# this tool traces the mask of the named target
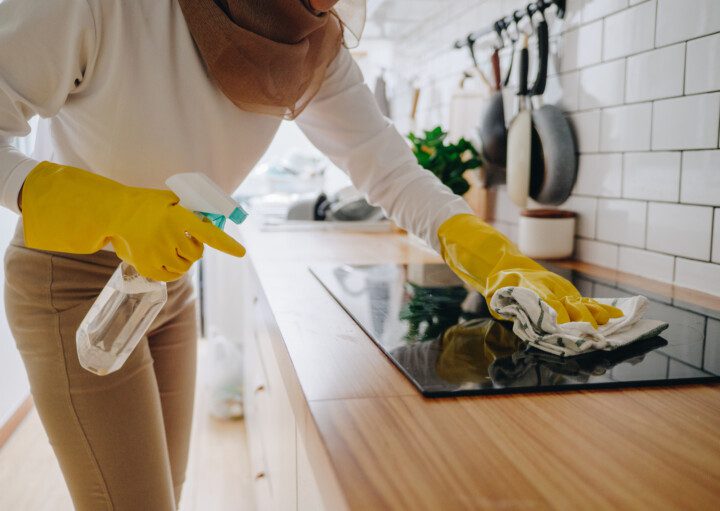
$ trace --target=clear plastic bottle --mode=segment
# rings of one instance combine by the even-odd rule
[[[167,301],[167,288],[165,283],[142,277],[133,266],[123,262],[114,273],[79,326],[76,335],[76,343],[79,360],[83,368],[98,375],[106,375],[121,368]],[[207,176],[201,173],[182,173],[170,177],[165,184],[180,198],[180,204],[222,230],[227,218],[239,225],[248,215],[237,202],[227,195]]]
[[[123,365],[164,305],[167,300],[167,288],[165,283],[148,279],[138,274],[134,267],[124,262],[118,267],[78,328],[76,335],[77,350],[80,363],[86,370],[102,376],[116,371]]]

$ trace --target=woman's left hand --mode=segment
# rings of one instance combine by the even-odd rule
[[[451,217],[443,223],[438,232],[443,259],[459,277],[483,294],[489,306],[494,293],[503,287],[514,286],[524,287],[533,291],[557,312],[558,324],[573,321],[587,322],[596,327],[606,323],[612,318],[620,317],[624,314],[618,308],[598,303],[594,300],[582,297],[579,291],[566,279],[546,269],[534,260],[522,255],[512,242],[492,227],[475,216],[467,213]],[[499,316],[490,308],[491,313],[498,319],[506,319]]]
[[[571,282],[557,274],[540,267],[539,269],[517,267],[499,270],[488,278],[485,297],[489,306],[492,297],[496,291],[502,288],[512,286],[522,287],[532,290],[544,301],[557,312],[557,320],[558,324],[570,322],[588,322],[594,327],[605,324],[611,319],[623,316],[622,311],[615,307],[599,303],[591,298],[582,297],[580,293]],[[496,313],[490,308],[491,314],[499,319],[503,319]]]

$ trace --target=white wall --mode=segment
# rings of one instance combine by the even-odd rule
[[[563,207],[580,212],[576,257],[589,262],[720,295],[720,152],[719,131],[720,109],[720,4],[719,0],[569,0],[565,21],[551,19],[552,55],[546,100],[564,107],[579,137],[580,163],[578,180],[572,197]],[[449,99],[470,59],[466,52],[450,49],[453,41],[527,4],[527,0],[437,0],[438,9],[428,9],[428,17],[395,44],[394,75],[397,83],[418,75],[422,91],[418,115],[419,128],[447,122]],[[515,236],[518,211],[503,192],[499,193],[495,217],[498,227]],[[393,89],[394,116],[399,126],[407,126],[410,88],[398,86]]]
[[[29,394],[29,386],[24,367],[8,325],[4,310],[4,293],[0,293],[0,427],[5,423]],[[0,251],[3,255],[13,236],[18,216],[4,208],[0,208]],[[28,136],[14,141],[17,146],[28,154],[32,152],[34,141],[34,133]],[[4,265],[0,263],[0,281],[4,286]],[[37,125],[37,119],[33,118],[30,124],[34,132]]]
[[[29,389],[24,367],[9,328],[4,311],[4,295],[0,292],[0,305],[2,312],[0,316],[0,427],[11,416],[28,395]],[[0,208],[0,246],[3,253],[13,235],[17,216],[4,208]],[[4,285],[4,266],[0,263],[0,278]]]

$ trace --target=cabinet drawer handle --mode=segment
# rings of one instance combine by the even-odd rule
[[[265,390],[265,385],[261,384],[255,388],[255,393],[257,393]]]
[[[255,474],[255,480],[259,480],[265,478],[265,472],[261,471]]]

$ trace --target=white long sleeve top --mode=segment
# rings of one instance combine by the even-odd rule
[[[0,4],[0,204],[18,213],[17,197],[26,176],[42,160],[79,167],[132,186],[163,188],[166,178],[180,172],[203,171],[229,193],[236,189],[268,147],[281,122],[278,118],[240,110],[229,101],[210,79],[175,0],[6,0]],[[418,164],[402,136],[381,113],[358,68],[347,50],[342,49],[328,70],[320,92],[295,121],[313,144],[349,175],[354,185],[398,224],[438,248],[437,229],[447,218],[459,213],[471,213],[469,206]],[[28,120],[37,113],[41,118],[34,155],[25,155],[11,147],[9,138],[29,134]]]

